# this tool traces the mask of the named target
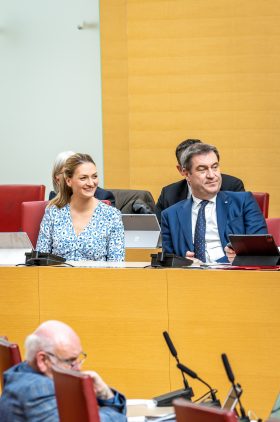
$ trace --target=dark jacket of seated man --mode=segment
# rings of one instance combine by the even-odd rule
[[[6,371],[4,374],[4,390],[0,400],[0,422],[21,422],[25,421],[32,422],[59,422],[59,418],[56,400],[53,380],[41,373],[36,371],[26,362],[22,362]],[[127,421],[125,414],[126,406],[126,402],[124,396],[114,390],[114,398],[106,400],[97,399],[98,403],[101,422],[123,422]]]
[[[115,207],[115,198],[112,192],[99,187],[97,187],[96,191],[94,196],[99,200],[108,200],[112,203],[110,204]],[[49,195],[49,200],[52,200],[57,194],[53,191],[51,191]]]
[[[228,234],[267,234],[267,227],[263,216],[258,205],[251,192],[227,192],[218,192],[216,198],[216,210],[218,230],[221,243],[223,250],[229,241]],[[173,253],[180,256],[185,257],[187,251],[194,252],[193,236],[192,231],[192,210],[193,198],[182,201],[170,207],[162,212],[162,246],[164,251],[168,253]],[[216,262],[228,262],[228,258],[224,255]]]
[[[182,180],[163,187],[160,195],[157,202],[156,207],[156,214],[160,223],[161,220],[161,212],[167,208],[183,200],[188,198],[189,191],[189,187],[186,179],[182,179]],[[220,190],[225,191],[233,191],[240,192],[245,191],[244,185],[241,179],[235,177],[230,175],[225,174],[221,174],[222,178],[222,182]]]

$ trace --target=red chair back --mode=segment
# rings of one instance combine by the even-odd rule
[[[182,399],[178,399],[173,402],[175,410],[177,422],[221,422],[237,422],[238,420],[237,415],[232,411],[227,411],[217,408],[197,405]]]
[[[269,193],[263,192],[252,192],[252,193],[258,204],[262,212],[264,217],[266,218],[268,217],[269,205]]]
[[[90,376],[76,371],[66,370],[57,367],[53,369],[56,397],[60,422],[75,422],[79,421],[88,422],[100,422],[97,402],[93,387],[93,382]]]
[[[20,224],[21,220],[21,203],[25,201],[31,201],[44,200],[45,192],[45,185],[0,185],[0,232],[16,232],[21,230]]]
[[[21,205],[21,228],[23,232],[26,232],[34,248],[36,247],[37,240],[39,233],[40,228],[40,224],[44,215],[45,211],[48,201],[32,201],[30,202],[23,202]]]
[[[0,337],[0,379],[2,390],[3,388],[3,374],[6,370],[15,365],[21,362],[21,356],[19,348],[17,344],[8,342],[3,336],[1,339]]]
[[[267,217],[266,222],[268,229],[268,233],[273,235],[275,242],[279,247],[280,245],[280,218],[268,218]]]
[[[102,200],[100,201],[106,204],[111,206],[111,201],[109,200]]]

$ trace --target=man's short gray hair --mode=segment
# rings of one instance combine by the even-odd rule
[[[36,354],[40,351],[45,351],[54,352],[54,346],[55,348],[54,342],[50,337],[46,337],[41,335],[39,336],[35,334],[31,334],[26,338],[25,343],[25,356],[26,360],[30,363],[34,361]]]
[[[180,161],[181,161],[181,165],[185,170],[190,171],[191,171],[192,165],[192,158],[197,155],[202,155],[207,154],[213,151],[216,155],[219,162],[220,158],[219,153],[216,147],[212,145],[201,143],[195,143],[188,148],[182,153]]]

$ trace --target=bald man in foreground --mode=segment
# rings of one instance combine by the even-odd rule
[[[80,339],[70,326],[58,321],[46,321],[37,328],[34,333],[28,336],[25,343],[26,353],[26,360],[4,372],[4,390],[0,400],[0,422],[59,422],[58,412],[55,394],[52,370],[53,365],[63,368],[80,371],[86,355],[82,350]],[[99,408],[101,422],[126,422],[126,401],[124,396],[108,387],[98,374],[92,371],[84,371],[92,377]]]

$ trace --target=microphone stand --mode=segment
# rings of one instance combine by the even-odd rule
[[[161,395],[153,398],[156,403],[158,407],[169,406],[171,406],[173,401],[174,400],[178,398],[183,398],[190,401],[194,394],[192,389],[188,384],[187,380],[183,371],[181,371],[183,379],[184,387],[184,389],[177,390],[172,392]],[[166,331],[162,333],[166,342],[170,352],[177,362],[177,368],[180,363],[178,357],[177,352],[175,348],[167,331]]]
[[[178,363],[177,366],[180,370],[188,375],[194,379],[196,379],[208,387],[211,397],[211,405],[217,407],[221,407],[220,401],[218,400],[216,396],[215,391],[211,386],[197,375],[197,373],[196,373],[184,365],[180,363]]]
[[[240,411],[241,417],[239,417],[239,420],[242,422],[250,422],[250,420],[248,416],[247,416],[244,408],[241,403],[240,396],[236,388],[235,382],[235,378],[230,365],[226,354],[224,352],[221,356],[224,366],[226,373],[231,384],[233,388],[239,404]]]

